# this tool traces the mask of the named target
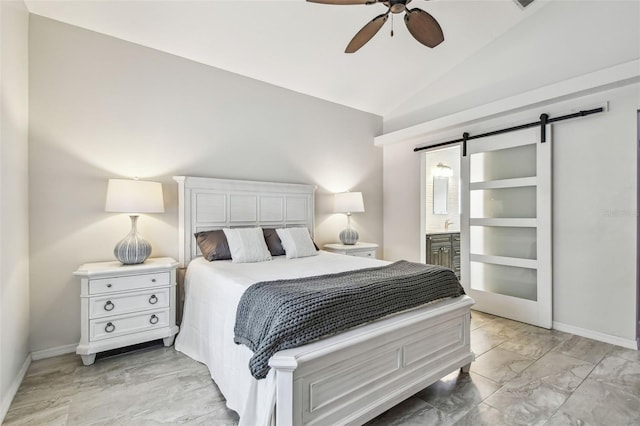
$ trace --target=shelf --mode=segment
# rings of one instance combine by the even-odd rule
[[[528,259],[518,258],[499,256],[483,255],[475,254],[470,254],[470,261],[491,264],[524,268],[533,269],[537,269],[538,262],[534,259]]]
[[[537,177],[525,177],[523,178],[516,178],[496,180],[484,181],[480,182],[470,183],[470,190],[480,190],[493,189],[512,188],[534,186],[536,186],[537,182]]]
[[[473,218],[469,220],[471,226],[484,226],[507,227],[530,227],[534,228],[537,227],[537,218]]]

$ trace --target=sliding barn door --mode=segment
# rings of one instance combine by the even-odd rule
[[[467,145],[467,155],[462,157],[461,185],[462,189],[462,207],[461,262],[462,282],[466,292],[477,302],[473,309],[551,329],[552,322],[551,217],[551,128],[546,126],[546,143],[541,143],[541,131],[539,127],[469,141]]]

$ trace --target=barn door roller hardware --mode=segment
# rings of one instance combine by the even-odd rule
[[[539,126],[541,127],[541,143],[546,142],[546,125],[561,121],[590,115],[598,113],[604,112],[604,107],[600,107],[588,110],[584,110],[574,113],[552,118],[547,114],[542,114],[538,121],[484,133],[476,135],[471,135],[467,132],[463,132],[463,137],[459,139],[443,142],[432,145],[419,147],[414,148],[414,152],[433,149],[462,142],[463,157],[467,155],[467,143],[471,140],[492,136]]]

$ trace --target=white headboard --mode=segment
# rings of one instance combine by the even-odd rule
[[[258,226],[276,228],[299,226],[307,226],[313,238],[314,226],[314,199],[315,185],[233,180],[212,178],[181,176],[174,176],[173,179],[178,183],[179,217],[178,231],[179,245],[179,260],[181,267],[186,267],[190,260],[200,255],[194,236],[195,232],[233,227]]]

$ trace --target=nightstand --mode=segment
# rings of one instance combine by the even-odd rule
[[[123,265],[118,261],[83,264],[73,275],[80,277],[81,325],[81,339],[76,349],[76,353],[81,355],[84,366],[94,364],[96,353],[162,338],[165,346],[171,346],[179,329],[175,322],[176,302],[176,268],[178,264],[173,258],[148,258],[144,263],[135,265]]]
[[[346,245],[338,243],[333,243],[324,245],[324,250],[335,253],[352,256],[365,257],[376,259],[376,250],[378,245],[374,243],[359,242],[353,245]]]

